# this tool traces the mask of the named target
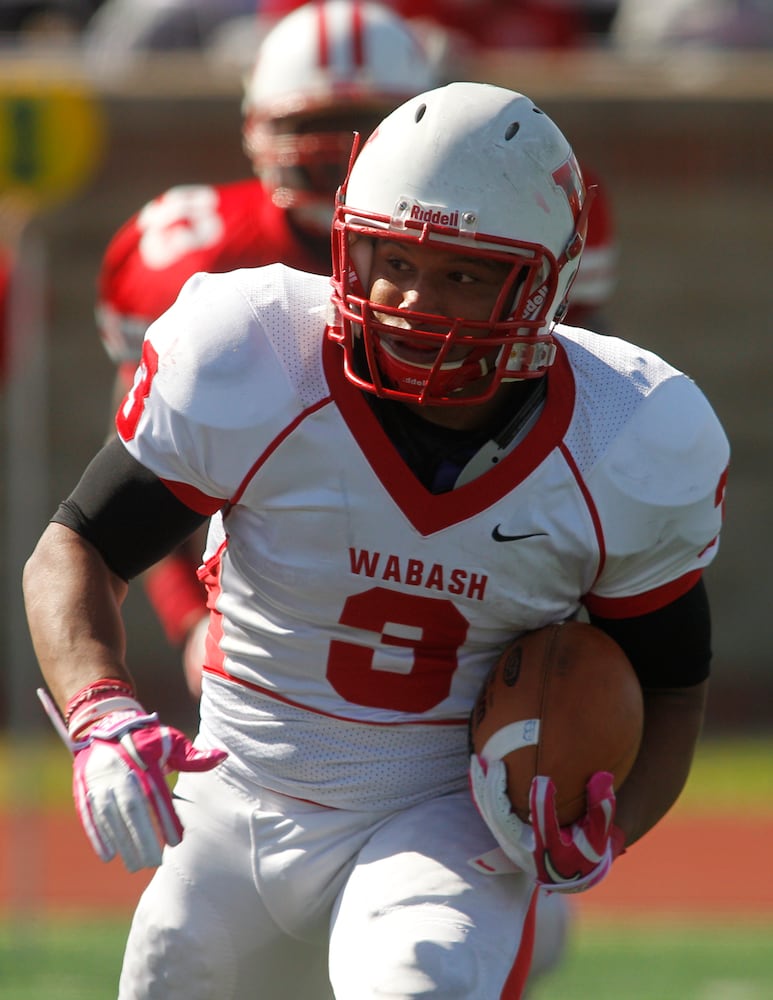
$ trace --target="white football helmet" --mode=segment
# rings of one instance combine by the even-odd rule
[[[256,172],[281,208],[292,208],[301,224],[329,235],[335,192],[345,176],[354,131],[367,136],[380,120],[410,96],[437,85],[436,78],[418,38],[401,17],[384,6],[359,0],[321,0],[303,5],[279,21],[264,38],[245,91],[243,132],[244,146]]]
[[[492,397],[502,382],[541,376],[556,356],[551,330],[564,312],[568,293],[579,266],[591,203],[571,147],[554,122],[523,95],[494,85],[454,82],[411,99],[388,116],[353,159],[348,176],[338,196],[333,228],[333,301],[339,316],[328,334],[343,345],[346,376],[359,387],[383,397],[436,405],[482,402]],[[392,308],[396,325],[408,323],[416,348],[436,347],[437,354],[433,363],[420,364],[397,359],[381,341],[395,331],[387,323],[391,309],[371,303],[367,298],[372,240],[388,236],[390,240],[446,248],[464,248],[464,253],[512,264],[490,319],[484,322]],[[469,350],[461,361],[446,362],[452,347],[469,344]]]

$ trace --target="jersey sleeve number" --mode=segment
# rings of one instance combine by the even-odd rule
[[[407,594],[377,587],[351,597],[346,601],[339,623],[374,635],[373,642],[364,637],[362,642],[333,640],[330,644],[326,677],[338,693],[351,703],[413,713],[422,713],[436,706],[449,696],[453,675],[458,667],[458,651],[467,636],[468,622],[450,600]]]
[[[124,399],[116,415],[116,427],[121,438],[125,441],[129,441],[134,438],[146,401],[151,389],[153,379],[157,373],[159,360],[157,352],[151,343],[146,340],[143,345],[142,358],[135,374],[134,382]]]

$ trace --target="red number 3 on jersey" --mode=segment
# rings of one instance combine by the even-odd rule
[[[133,384],[123,401],[116,415],[116,426],[119,434],[124,441],[130,441],[135,435],[145,402],[150,392],[153,379],[158,369],[158,354],[150,342],[146,340],[143,345],[142,356]]]
[[[457,652],[467,638],[468,622],[457,608],[448,600],[405,594],[377,587],[347,598],[339,623],[356,630],[363,638],[361,642],[335,639],[331,641],[326,676],[338,693],[348,701],[356,704],[416,713],[425,712],[441,703],[450,693],[454,674],[458,666]],[[390,650],[402,648],[410,654],[403,660],[399,657],[389,658]]]

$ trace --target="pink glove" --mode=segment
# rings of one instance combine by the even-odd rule
[[[178,729],[160,725],[156,714],[146,714],[136,702],[138,708],[109,713],[97,721],[84,737],[72,744],[74,755],[73,793],[80,820],[98,856],[105,862],[119,854],[129,872],[159,865],[164,844],[174,846],[181,841],[183,828],[175,812],[165,776],[175,771],[206,771],[218,765],[228,754],[221,750],[198,751]]]
[[[512,810],[507,791],[507,773],[504,761],[497,759],[488,762],[473,753],[470,764],[471,792],[479,811],[505,856],[517,867],[551,892],[579,892],[597,884],[607,873],[613,860],[623,849],[624,833],[614,825],[615,801],[611,774],[598,771],[587,784],[588,811],[585,816],[569,827],[559,827],[555,809],[555,786],[551,779],[541,776],[534,777],[530,790],[530,823],[525,823]]]
[[[530,791],[530,818],[535,837],[534,856],[538,881],[551,891],[572,892],[584,891],[599,883],[607,874],[614,859],[624,850],[624,834],[614,823],[616,805],[612,774],[600,771],[593,775],[586,786],[587,812],[583,817],[568,827],[559,827],[555,806],[556,789],[552,780],[543,776],[534,777]]]

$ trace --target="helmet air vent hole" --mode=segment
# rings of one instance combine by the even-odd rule
[[[540,109],[535,106],[532,109],[533,112],[540,115],[544,115],[544,112]]]
[[[512,139],[518,132],[520,128],[520,122],[512,122],[505,131],[505,139],[508,141]]]
[[[415,119],[416,123],[420,122],[424,115],[426,111],[426,104],[421,104],[417,109],[415,113]]]

